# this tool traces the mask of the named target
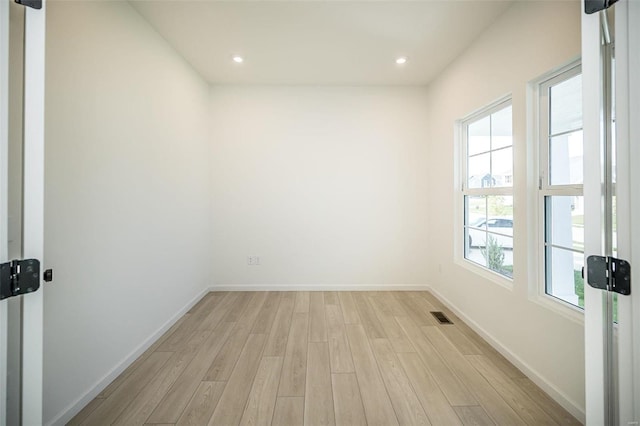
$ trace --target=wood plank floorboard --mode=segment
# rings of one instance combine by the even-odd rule
[[[393,311],[388,304],[384,303],[385,298],[380,296],[369,298],[376,312],[378,318],[393,348],[397,352],[415,352],[415,349],[400,326],[397,322],[393,314]]]
[[[278,397],[277,400],[273,418],[272,425],[276,425],[299,426],[303,425],[304,401],[304,397]]]
[[[512,426],[521,425],[525,425],[526,423],[499,394],[495,389],[468,361],[453,344],[444,335],[437,326],[423,326],[422,330],[439,353],[443,354],[443,359],[449,366],[462,380],[492,419],[499,425],[507,425]]]
[[[284,356],[290,329],[292,315],[294,310],[295,298],[295,293],[285,293],[282,297],[271,329],[269,335],[264,352],[264,356]]]
[[[332,384],[335,414],[336,425],[341,426],[358,426],[367,424],[361,397],[359,385],[355,373],[348,373],[346,374],[332,374]]]
[[[357,311],[355,303],[353,299],[353,295],[349,292],[339,292],[338,296],[343,313],[345,324],[360,324],[360,317]]]
[[[305,394],[304,425],[335,425],[330,365],[328,344],[325,342],[309,342],[308,358],[307,363],[307,376]]]
[[[325,307],[324,296],[322,292],[312,292],[310,295],[310,307],[309,342],[327,342],[327,336],[325,312]]]
[[[217,425],[406,425],[577,425],[581,424],[429,292],[332,292],[209,292],[71,420],[67,425],[189,425],[194,426]],[[453,325],[439,325],[431,314],[433,310],[442,311],[453,321]]]
[[[382,325],[379,320],[374,309],[369,300],[369,296],[364,292],[353,292],[353,298],[362,323],[367,335],[370,339],[379,338],[386,338],[387,336]]]
[[[212,382],[202,381],[199,385],[176,425],[181,426],[200,426],[206,424],[211,417],[224,390],[227,382]]]
[[[423,362],[452,406],[465,405],[477,405],[476,399],[467,387],[462,382],[455,373],[443,360],[441,356],[436,349],[427,339],[422,333],[417,325],[408,317],[396,317],[396,319],[408,335]]]
[[[428,417],[433,425],[445,425],[456,426],[461,424],[456,413],[423,363],[417,353],[398,353],[398,358],[418,397]]]
[[[350,324],[346,326],[356,372],[356,376],[360,385],[361,395],[366,417],[368,424],[387,425],[397,425],[398,421],[392,406],[387,390],[384,385],[375,357],[372,351],[363,326]]]
[[[306,377],[306,368],[308,344],[308,333],[309,315],[306,313],[294,313],[291,324],[290,334],[287,343],[278,394],[280,396],[304,396],[304,392]]]
[[[279,292],[271,292],[266,299],[254,323],[254,325],[251,331],[252,334],[268,334],[270,331],[277,312],[281,297]]]
[[[152,413],[146,423],[175,423],[178,419],[204,377],[209,366],[223,345],[229,337],[234,323],[223,322],[216,331],[213,332],[193,359],[178,378]]]
[[[325,305],[339,305],[340,303],[338,295],[338,292],[334,291],[327,291],[325,292],[324,293],[324,299]]]
[[[464,425],[477,426],[494,426],[495,424],[491,419],[486,413],[484,409],[480,406],[460,406],[458,407],[454,407],[455,411]]]
[[[208,425],[236,425],[240,422],[260,361],[263,348],[266,341],[266,335],[262,334],[251,334],[248,339],[239,357],[235,368],[227,383],[222,395],[210,420]]]
[[[344,320],[341,309],[338,305],[325,305],[329,348],[330,355],[331,371],[334,373],[347,373],[354,372],[353,362],[346,335]]]
[[[431,424],[406,375],[390,343],[387,339],[375,339],[372,343],[373,350],[387,390],[391,400],[397,417],[400,424],[423,425],[429,425]]]
[[[248,400],[241,421],[240,425],[270,425],[275,407],[280,376],[283,361],[283,357],[263,357],[258,368]]]
[[[143,364],[132,373],[119,388],[116,392],[113,393],[88,416],[82,424],[85,425],[111,425],[121,413],[155,375],[173,354],[169,352],[154,352],[145,360]]]
[[[220,351],[212,363],[205,376],[205,381],[224,381],[228,380],[236,364],[238,357],[244,346],[249,336],[255,321],[265,300],[266,293],[261,292],[254,294],[235,324],[234,328],[230,337]]]

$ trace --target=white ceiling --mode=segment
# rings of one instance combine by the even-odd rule
[[[169,43],[206,79],[213,84],[406,85],[425,85],[432,79],[501,14],[511,5],[512,1],[458,0],[400,1],[254,1],[131,0],[132,4]],[[395,58],[406,55],[410,60],[403,66],[396,65]],[[246,62],[236,65],[231,59],[233,55],[242,55]]]

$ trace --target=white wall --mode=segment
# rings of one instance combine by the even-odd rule
[[[209,87],[126,2],[50,2],[47,13],[46,185],[45,262],[55,270],[55,281],[45,287],[45,423],[56,419],[82,397],[106,376],[209,285],[210,204],[207,123]]]
[[[348,87],[216,87],[212,89],[212,156],[213,246],[211,261],[216,286],[269,286],[321,287],[425,285],[428,250],[427,200],[426,101],[424,88]],[[261,256],[261,266],[247,266],[248,255]]]
[[[535,221],[530,213],[536,208],[527,194],[535,192],[537,187],[532,156],[526,152],[536,141],[527,141],[527,83],[550,70],[578,57],[580,53],[580,2],[517,2],[429,87],[429,111],[430,141],[428,158],[430,207],[429,218],[431,247],[439,248],[431,251],[430,283],[437,292],[474,322],[499,344],[503,345],[515,360],[539,381],[546,381],[548,390],[579,418],[584,410],[584,356],[583,325],[529,299],[529,285],[535,286]],[[454,121],[509,93],[513,96],[515,226],[514,277],[512,289],[505,288],[454,261],[454,227],[459,225],[452,214],[456,199],[461,196],[454,165],[457,160],[454,151]]]

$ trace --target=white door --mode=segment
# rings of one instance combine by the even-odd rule
[[[640,88],[638,78],[640,74],[640,1],[620,0],[605,12],[582,16],[582,50],[585,166],[585,255],[613,256],[631,262],[631,295],[619,295],[585,286],[585,332],[586,420],[589,425],[638,425],[640,421],[640,273],[640,224],[637,219],[640,214],[640,174],[637,163],[640,158]],[[587,282],[591,280],[587,269]]]
[[[630,296],[619,298],[618,359],[618,375],[619,423],[623,425],[640,425],[640,221],[640,170],[638,166],[640,153],[640,2],[625,0],[616,5],[616,106],[617,124],[616,128],[617,144],[617,165],[619,176],[626,176],[617,180],[618,205],[617,229],[618,256],[629,261],[632,266],[632,291]]]
[[[45,17],[44,4],[40,10],[15,4],[9,0],[0,0],[0,264],[15,259],[43,259],[44,124],[44,89]],[[42,425],[43,319],[43,289],[40,275],[40,290],[0,301],[0,425]]]

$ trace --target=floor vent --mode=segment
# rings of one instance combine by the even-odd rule
[[[453,324],[443,312],[437,311],[432,311],[431,314],[438,320],[440,324]]]

